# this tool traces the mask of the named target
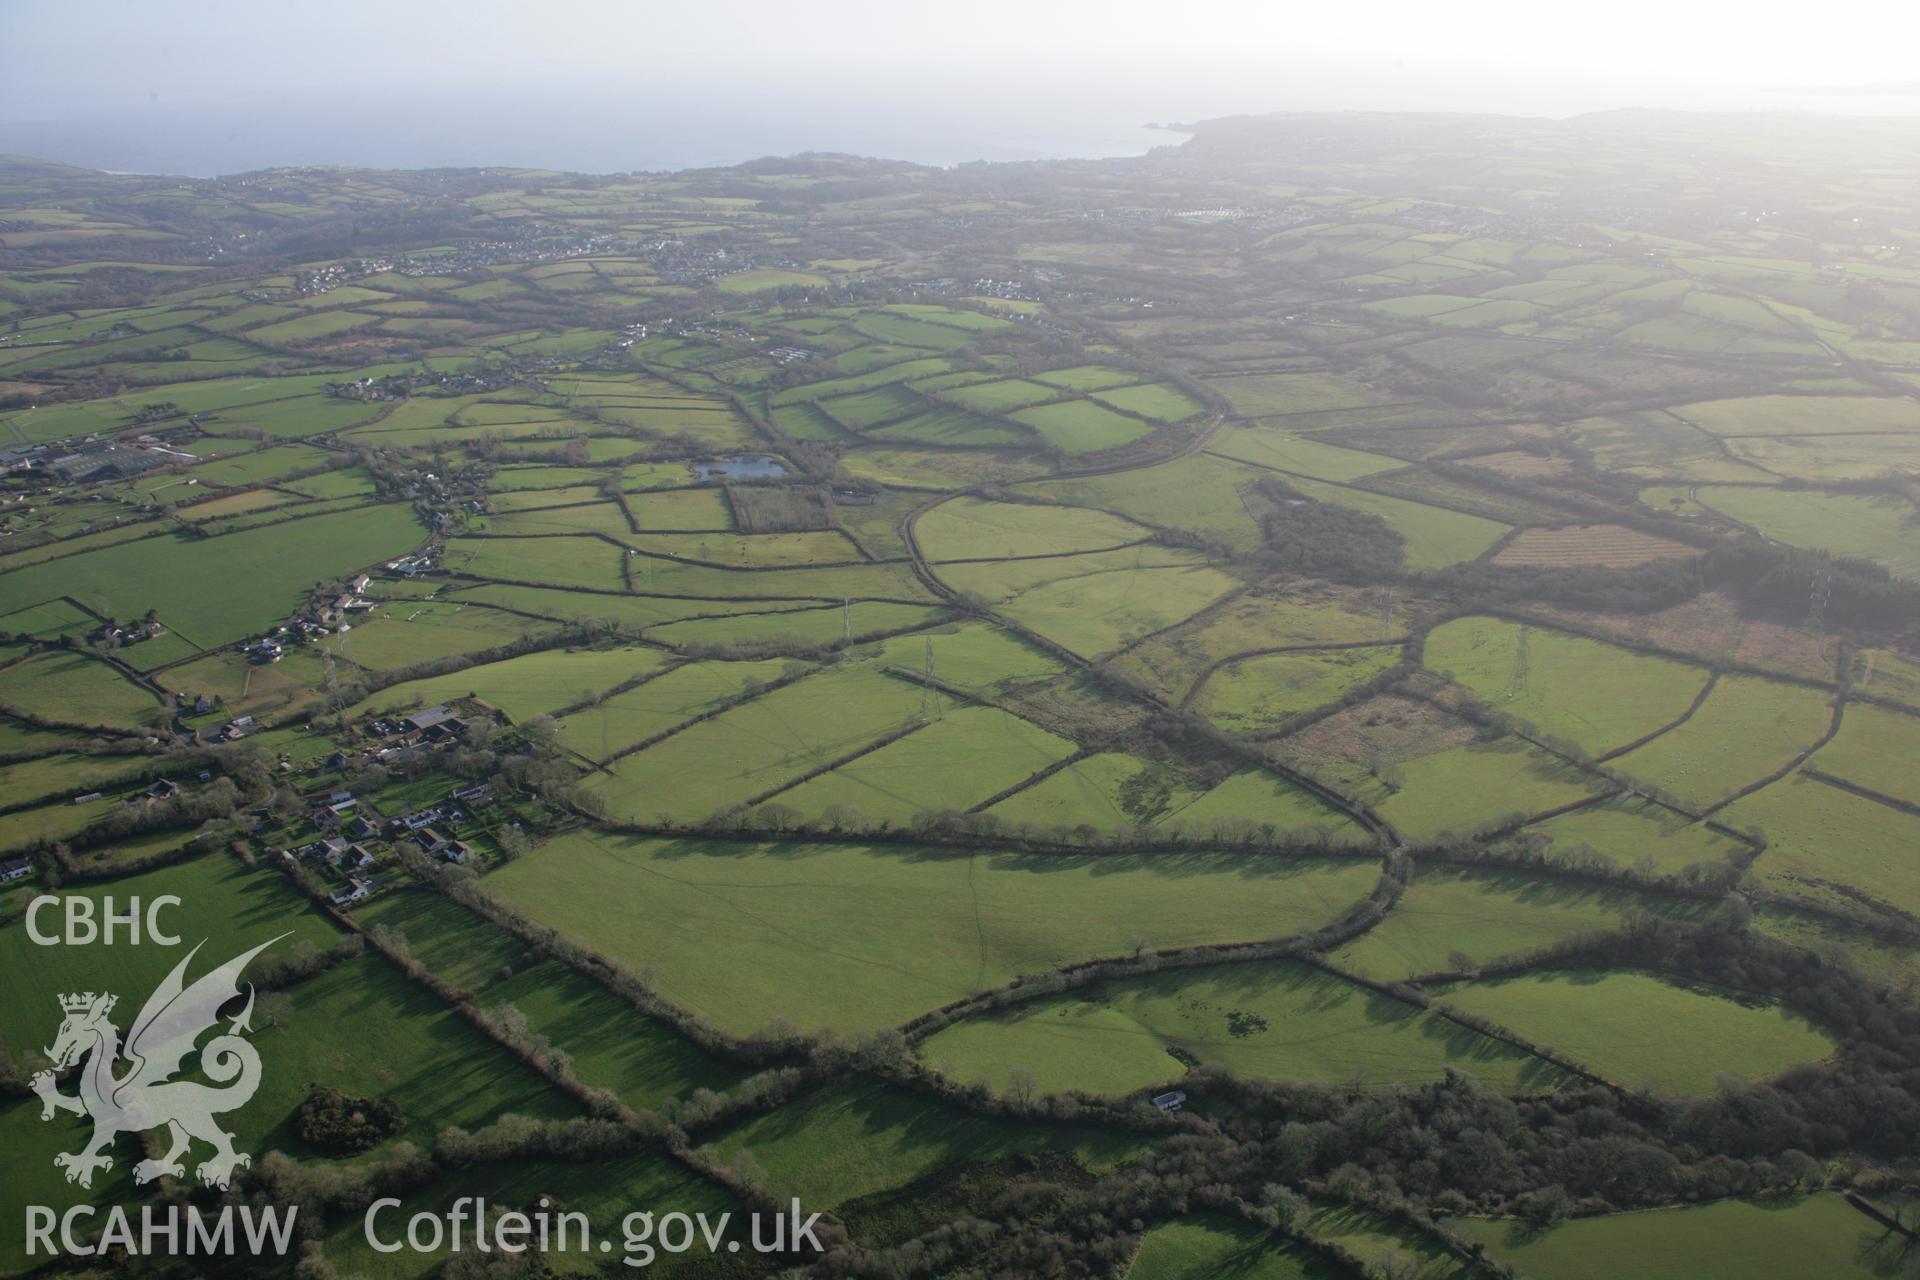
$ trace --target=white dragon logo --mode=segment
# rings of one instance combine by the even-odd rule
[[[233,959],[187,986],[182,978],[202,942],[156,988],[129,1029],[123,1060],[119,1033],[108,1018],[118,998],[110,994],[69,994],[59,998],[65,1016],[53,1046],[45,1050],[54,1068],[36,1073],[30,1083],[43,1102],[42,1120],[51,1120],[58,1110],[92,1118],[93,1136],[79,1151],[53,1157],[69,1181],[90,1188],[95,1170],[112,1168],[111,1148],[118,1133],[168,1127],[171,1146],[162,1158],[142,1160],[134,1168],[135,1181],[143,1184],[161,1176],[184,1177],[181,1159],[196,1138],[215,1147],[214,1154],[197,1167],[198,1177],[207,1185],[226,1189],[236,1168],[250,1166],[251,1156],[233,1151],[231,1135],[220,1128],[213,1116],[242,1107],[258,1089],[261,1073],[259,1054],[243,1036],[249,1031],[254,991],[249,983],[245,1008],[231,1019],[228,1031],[209,1040],[199,1053],[200,1072],[221,1089],[192,1081],[171,1081],[203,1032],[217,1024],[221,1007],[239,996],[238,979],[247,964],[278,937]],[[55,1074],[83,1061],[77,1097],[58,1092]]]

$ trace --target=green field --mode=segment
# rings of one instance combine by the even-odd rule
[[[382,895],[356,913],[365,924],[382,926],[402,937],[410,953],[438,975],[472,994],[473,1001],[485,1010],[508,1004],[526,1016],[528,1029],[567,1052],[574,1075],[589,1086],[610,1089],[631,1106],[649,1109],[701,1087],[719,1089],[734,1083],[743,1073],[742,1066],[704,1053],[667,1026],[638,1013],[600,985],[551,960],[543,960],[523,944],[436,893]]]
[[[1089,400],[1070,400],[1016,411],[1007,415],[1014,421],[1031,428],[1050,446],[1066,454],[1083,453],[1118,447],[1147,434],[1151,428],[1148,423],[1123,415]]]
[[[173,535],[109,547],[0,576],[0,611],[11,610],[64,594],[126,620],[157,609],[163,624],[203,648],[231,642],[285,619],[305,600],[307,587],[318,579],[342,576],[377,561],[410,551],[425,538],[414,512],[402,505],[382,505],[287,522],[246,532],[199,539]]]
[[[1507,532],[1509,527],[1493,520],[1427,504],[1295,476],[1288,484],[1310,500],[1330,503],[1380,518],[1405,540],[1405,564],[1413,570],[1436,569],[1477,558]]]
[[[1204,406],[1178,387],[1163,382],[1095,392],[1092,398],[1111,407],[1158,422],[1176,422],[1195,416],[1204,410]]]
[[[630,680],[660,671],[671,659],[657,649],[626,647],[588,650],[545,650],[448,674],[392,685],[357,705],[354,712],[410,710],[470,696],[499,709],[513,721],[523,722],[572,704],[590,693],[603,693]]]
[[[1477,1076],[1492,1087],[1534,1092],[1557,1087],[1564,1075],[1531,1055],[1320,970],[1287,961],[1170,972],[1110,983],[1096,992],[1024,1004],[1009,1013],[976,1017],[948,1027],[923,1042],[922,1058],[952,1077],[1004,1090],[1011,1070],[1029,1071],[1045,1092],[1126,1093],[1180,1077],[1185,1061],[1221,1065],[1242,1076],[1343,1084],[1384,1085],[1440,1078],[1448,1068]]]
[[[321,641],[322,648],[365,669],[378,670],[405,667],[454,655],[502,647],[527,634],[539,635],[550,630],[528,619],[460,601],[424,603],[402,602],[389,607],[366,620]]]
[[[944,388],[940,393],[942,399],[953,401],[980,412],[1000,413],[1062,398],[1061,389],[1019,378]]]
[[[1548,853],[1562,856],[1585,847],[1624,868],[1641,867],[1662,874],[1674,874],[1695,863],[1724,864],[1744,846],[1685,816],[1644,801],[1629,801],[1587,806],[1527,829],[1527,833],[1549,839]]]
[[[1813,745],[1828,729],[1832,715],[1828,696],[1818,690],[1740,674],[1722,678],[1696,713],[1683,724],[1612,762],[1616,768],[1673,794],[1689,805],[1709,805],[1787,765],[1797,755]]]
[[[1197,1215],[1154,1227],[1145,1234],[1124,1280],[1337,1280],[1343,1273],[1302,1249],[1244,1221],[1222,1215]]]
[[[1824,493],[1807,489],[1786,490],[1750,487],[1708,486],[1696,490],[1699,503],[1777,540],[1797,546],[1872,560],[1898,575],[1908,578],[1920,577],[1920,533],[1913,504],[1895,497]]]
[[[1291,716],[1326,705],[1395,664],[1401,656],[1398,646],[1370,646],[1313,652],[1269,654],[1231,661],[1213,671],[1192,697],[1190,705],[1222,729],[1259,735],[1272,731]]]
[[[992,564],[945,565],[939,570],[943,579],[961,590],[970,591],[991,601],[1003,616],[1086,658],[1099,658],[1186,618],[1229,593],[1238,584],[1230,575],[1199,562],[1191,553],[1130,548],[1121,551]]]
[[[1383,640],[1379,602],[1355,591],[1338,591],[1326,585],[1302,582],[1255,591],[1234,598],[1190,624],[1151,639],[1115,660],[1121,668],[1178,701],[1211,668],[1236,655],[1277,647],[1302,648]]]
[[[776,800],[814,818],[850,807],[868,821],[905,825],[922,812],[966,809],[1001,792],[1074,751],[1074,744],[994,707],[961,707],[875,751],[778,794]]]
[[[842,607],[829,605],[758,613],[737,613],[726,616],[690,619],[650,628],[647,638],[679,648],[738,645],[753,646],[786,645],[821,646],[839,644],[848,625],[856,644],[871,636],[921,628],[943,616],[940,611],[927,606],[864,601]]]
[[[184,864],[71,891],[98,901],[111,894],[120,903],[133,896],[178,895],[182,904],[163,913],[162,924],[183,939],[181,947],[116,945],[41,947],[32,943],[23,927],[0,928],[0,961],[9,973],[35,973],[36,984],[8,984],[0,1001],[0,1035],[23,1067],[32,1068],[39,1058],[38,1047],[50,1044],[60,1022],[58,993],[108,990],[121,994],[122,1030],[145,998],[191,947],[206,940],[206,951],[195,963],[194,973],[203,972],[258,943],[288,932],[293,936],[271,950],[278,955],[302,940],[325,946],[337,935],[335,929],[269,872],[249,871],[224,855],[210,855]]]
[[[749,1155],[779,1196],[796,1196],[810,1208],[832,1208],[850,1200],[894,1188],[942,1167],[1001,1158],[1021,1152],[1042,1151],[1063,1155],[1088,1168],[1108,1172],[1143,1145],[1138,1136],[1092,1128],[979,1117],[879,1085],[853,1083],[828,1087],[776,1114],[748,1122],[712,1143],[712,1155],[730,1167]]]
[[[1209,440],[1209,450],[1222,456],[1305,477],[1333,481],[1348,482],[1395,469],[1402,465],[1399,459],[1348,449],[1270,427],[1229,427]]]
[[[1345,837],[1361,834],[1350,818],[1321,799],[1285,779],[1259,770],[1250,769],[1239,771],[1184,806],[1169,811],[1159,820],[1162,825],[1194,837],[1235,833],[1241,830],[1322,830]]]
[[[1920,785],[1912,765],[1920,756],[1920,718],[1856,701],[1845,706],[1841,727],[1835,738],[1812,756],[1810,767],[1908,803],[1920,804]]]
[[[1842,1280],[1871,1280],[1897,1273],[1898,1248],[1889,1243],[1885,1230],[1832,1193],[1764,1202],[1724,1200],[1713,1204],[1579,1218],[1540,1232],[1513,1220],[1447,1219],[1445,1225],[1486,1243],[1495,1256],[1542,1280],[1608,1280],[1628,1274],[1648,1280],[1790,1280],[1816,1276]]]
[[[1030,823],[1045,828],[1090,826],[1097,829],[1119,829],[1146,825],[1191,803],[1200,793],[1182,776],[1166,767],[1123,752],[1101,752],[1080,759],[996,803],[987,811],[1008,821]]]
[[[913,531],[924,555],[931,561],[1030,557],[1097,551],[1137,542],[1150,531],[1101,511],[1020,503],[988,502],[963,496],[937,506],[919,518]]]
[[[1399,765],[1403,780],[1392,794],[1375,802],[1378,813],[1409,839],[1430,839],[1447,831],[1460,832],[1512,814],[1535,815],[1577,801],[1601,790],[1599,781],[1539,749],[1516,738],[1506,737],[1422,755]]]
[[[1791,895],[1831,901],[1839,896],[1830,886],[1838,885],[1911,914],[1920,914],[1920,872],[1910,855],[1920,837],[1920,817],[1800,775],[1793,775],[1742,798],[1718,814],[1719,819],[1737,830],[1762,832],[1769,846],[1755,863],[1754,871],[1775,888]]]
[[[488,877],[490,890],[632,969],[653,968],[663,993],[740,1035],[776,1019],[848,1030],[894,1024],[954,998],[1074,959],[1123,953],[1142,930],[1156,948],[1276,936],[1328,920],[1370,889],[1378,870],[1371,862],[1320,863],[1210,855],[1084,857],[899,851],[850,845],[758,846],[579,833],[562,839]],[[641,915],[678,921],[670,931],[632,928]],[[902,964],[899,939],[916,938],[911,959]]]
[[[1035,484],[1027,491],[1052,499],[1079,504],[1091,511],[1113,511],[1154,525],[1200,534],[1240,549],[1251,549],[1261,541],[1260,527],[1248,511],[1241,492],[1258,477],[1258,473],[1242,465],[1207,455],[1201,455],[1121,472]]]
[[[77,653],[43,653],[0,670],[0,708],[58,723],[132,728],[151,724],[162,709],[157,698],[106,663]]]
[[[1522,874],[1437,867],[1419,871],[1387,918],[1334,954],[1335,963],[1363,976],[1380,980],[1394,980],[1434,973],[1469,970],[1501,958],[1522,955],[1584,933],[1616,930],[1629,910],[1647,908],[1648,902],[1631,893],[1566,882],[1538,882]]]
[[[664,813],[689,822],[787,785],[893,731],[906,728],[919,714],[920,691],[907,683],[864,667],[815,674],[694,724],[611,765],[611,776],[595,777],[590,788],[606,797],[614,815],[651,820]]]
[[[1649,1081],[1663,1093],[1709,1095],[1723,1073],[1759,1080],[1793,1065],[1823,1059],[1834,1051],[1834,1042],[1802,1017],[1773,1005],[1737,1001],[1728,994],[1697,989],[1632,972],[1569,971],[1532,973],[1516,977],[1435,987],[1432,994],[1450,1005],[1501,1024],[1539,1044],[1550,1044],[1615,1083],[1633,1086]],[[1686,1036],[1671,1035],[1674,1027],[1686,1027]]]
[[[1451,620],[1428,633],[1423,663],[1431,670],[1449,674],[1489,707],[1537,726],[1544,733],[1570,740],[1598,755],[1636,740],[1681,717],[1707,682],[1707,672],[1665,659],[1638,655],[1616,646],[1562,632],[1483,617]]]

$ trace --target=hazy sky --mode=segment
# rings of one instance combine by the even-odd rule
[[[278,163],[519,163],[611,169],[722,161],[801,149],[864,150],[932,161],[1140,150],[1139,124],[1244,111],[1307,109],[1439,109],[1561,115],[1620,106],[1920,112],[1919,5],[1857,5],[1823,11],[1785,4],[1625,0],[1594,6],[1494,0],[1295,4],[1230,0],[987,0],[941,7],[894,0],[731,0],[724,4],[622,0],[245,0],[0,0],[0,149],[117,168],[204,172]],[[1907,82],[1903,94],[1805,95],[1785,89]]]

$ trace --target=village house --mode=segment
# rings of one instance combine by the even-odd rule
[[[10,883],[26,877],[32,873],[33,865],[30,859],[22,857],[0,863],[0,883]]]

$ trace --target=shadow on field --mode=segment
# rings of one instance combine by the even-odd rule
[[[1049,854],[1008,851],[976,851],[908,845],[867,844],[854,839],[835,844],[806,841],[753,841],[687,837],[652,838],[635,836],[623,838],[651,843],[657,859],[728,858],[782,859],[797,862],[829,852],[854,852],[907,864],[941,863],[980,857],[991,870],[1035,873],[1086,872],[1096,876],[1144,872],[1170,878],[1233,874],[1243,879],[1284,880],[1353,864],[1353,859],[1259,856],[1213,851],[1189,851],[1134,854]]]

